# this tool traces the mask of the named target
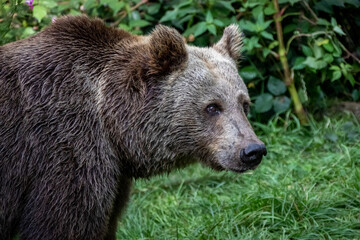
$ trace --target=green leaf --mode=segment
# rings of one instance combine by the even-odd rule
[[[321,18],[318,18],[317,23],[317,24],[327,26],[331,25],[331,23],[325,19]]]
[[[347,3],[356,7],[357,8],[359,8],[360,6],[360,1],[358,0],[345,0],[345,3]]]
[[[307,103],[309,99],[309,97],[307,91],[303,88],[299,88],[298,91],[299,98],[302,104],[303,103]]]
[[[207,27],[208,31],[214,35],[216,36],[217,31],[216,30],[216,26],[212,24],[208,24]]]
[[[288,33],[293,33],[296,29],[297,31],[298,25],[296,24],[286,24],[288,25],[284,26],[283,31],[285,34]]]
[[[178,12],[178,11],[176,8],[175,10],[167,11],[163,17],[158,21],[160,22],[164,22],[176,19]]]
[[[273,104],[273,97],[271,94],[265,93],[260,95],[256,98],[255,105],[255,111],[258,113],[263,113],[268,111],[272,108]]]
[[[134,10],[134,12],[133,10],[129,16],[131,19],[131,21],[136,20],[140,20],[141,19],[140,12],[136,10]]]
[[[330,70],[336,71],[340,71],[341,70],[339,66],[334,65],[330,67]]]
[[[39,5],[35,5],[37,6],[34,6],[33,11],[33,15],[40,23],[41,21],[47,14],[47,9],[43,6]]]
[[[192,4],[193,2],[193,0],[190,0],[186,1],[180,1],[181,3],[175,7],[180,8],[181,8]]]
[[[246,80],[251,80],[257,77],[258,75],[257,70],[254,66],[250,65],[251,66],[247,66],[240,69],[240,73],[239,71],[241,77]]]
[[[151,3],[147,8],[147,10],[148,14],[153,15],[157,14],[159,12],[161,5],[160,3]]]
[[[149,26],[151,23],[147,21],[140,19],[138,20],[133,20],[129,22],[129,26],[132,28],[137,27],[142,27]]]
[[[235,10],[231,4],[232,4],[232,2],[224,1],[217,1],[217,3],[221,4],[223,7],[231,11],[231,12],[235,12]]]
[[[295,60],[294,64],[292,68],[292,69],[296,70],[300,70],[306,67],[305,66],[304,64],[303,64],[305,60],[305,57],[297,57]]]
[[[272,76],[271,75],[268,81],[267,86],[267,87],[270,92],[274,95],[280,95],[286,92],[286,87],[284,83],[284,82],[279,79]]]
[[[273,102],[274,110],[277,114],[283,113],[284,112],[289,109],[289,108],[291,104],[291,99],[290,99],[286,96],[279,96],[281,97],[276,97]]]
[[[248,50],[246,51],[251,51],[256,48],[261,48],[262,46],[257,42],[259,42],[259,38],[257,36],[253,36],[249,39],[250,38],[245,38],[243,42],[244,42],[244,49]]]
[[[260,13],[263,14],[263,6],[260,5],[252,9],[252,11],[251,11],[253,16],[254,16],[255,19],[258,15],[259,16]]]
[[[352,95],[352,97],[354,101],[358,101],[360,98],[360,90],[358,90],[354,89],[351,95]]]
[[[335,26],[333,29],[335,32],[341,35],[346,35],[343,31],[339,26]]]
[[[314,56],[317,60],[318,59],[322,57],[324,53],[324,50],[316,44],[314,44],[312,49],[314,54]]]
[[[344,74],[345,78],[349,81],[352,86],[354,86],[356,82],[356,81],[351,73],[346,73],[348,74]]]
[[[321,60],[316,59],[312,57],[307,57],[303,64],[304,64],[311,68],[316,69],[321,69],[327,66],[327,63],[324,61],[320,59]]]
[[[279,4],[290,3],[292,5],[293,5],[298,2],[302,0],[279,0]]]
[[[326,39],[322,38],[318,38],[320,39],[316,40],[316,44],[317,46],[321,46],[325,44],[328,44],[329,43],[329,39],[325,38]]]
[[[332,82],[336,80],[340,79],[340,78],[342,75],[341,71],[339,70],[335,71],[332,72],[332,76],[331,80]]]
[[[36,31],[31,27],[26,27],[20,37],[22,39],[26,38],[36,33]]]
[[[213,23],[213,17],[210,10],[208,10],[206,16],[206,22],[209,23]]]
[[[176,20],[177,22],[178,18],[181,18],[185,16],[192,16],[194,14],[198,14],[198,10],[193,8],[187,8],[183,9],[180,9],[177,14],[177,18],[172,20]]]
[[[265,58],[270,54],[271,50],[267,48],[263,48],[263,52],[262,50],[263,54],[264,59]]]
[[[193,33],[194,37],[196,37],[204,33],[204,31],[205,33],[207,29],[207,25],[206,22],[200,22],[196,24],[193,27]]]
[[[240,19],[239,25],[239,27],[240,25],[243,30],[251,31],[249,32],[255,32],[256,30],[256,24],[255,24],[252,22],[248,20],[242,19],[241,21]]]
[[[272,42],[271,42],[268,47],[270,49],[272,49],[278,46],[279,44],[280,43],[276,40]]]
[[[265,31],[264,31],[260,33],[261,35],[262,36],[267,39],[272,40],[274,40],[273,35]]]
[[[112,1],[109,3],[109,7],[113,10],[114,14],[118,13],[125,5],[125,3],[124,2]]]
[[[323,56],[323,60],[328,63],[328,64],[333,62],[334,59],[332,55],[328,53],[327,53]]]
[[[257,20],[255,24],[255,29],[252,30],[259,33],[265,30],[272,22],[272,20],[264,21],[264,16],[263,12],[260,12],[258,15]]]
[[[225,25],[221,20],[215,19],[213,21],[214,24],[220,27],[224,27]]]
[[[268,6],[264,9],[264,13],[267,15],[274,15],[272,14],[276,13],[276,11],[273,4],[270,2]]]
[[[84,9],[88,11],[89,10],[92,8],[96,7],[98,3],[97,2],[96,0],[87,0],[89,1],[85,1],[83,7],[84,5]]]
[[[337,26],[337,22],[335,18],[332,17],[331,20],[331,24],[333,27]]]
[[[260,4],[264,4],[264,0],[251,0],[247,1],[242,1],[245,3],[243,4],[245,8],[253,8]]]
[[[337,137],[336,133],[332,132],[330,133],[325,133],[324,137],[328,140],[330,140],[332,142],[336,143],[338,139],[338,135]]]
[[[70,9],[71,7],[69,3],[65,3],[65,4],[58,5],[57,10],[59,12],[66,11]],[[89,5],[84,5],[85,10],[86,9],[89,9]],[[88,3],[91,4],[91,3],[92,2]]]
[[[115,0],[113,0],[100,0],[100,4],[105,5],[107,5],[111,2]]]
[[[40,2],[39,0],[39,5],[43,6],[49,9],[53,8],[58,6],[59,5],[55,2],[57,1],[49,0],[41,0]]]
[[[313,55],[311,48],[307,46],[303,45],[302,46],[302,51],[305,55],[306,56],[308,57]]]
[[[82,13],[74,9],[71,9],[69,13],[70,15],[74,16],[78,16],[82,15]]]
[[[131,29],[128,25],[121,23],[118,25],[119,29],[122,29],[126,31],[131,31]]]
[[[344,7],[344,0],[326,0],[326,2],[330,5],[335,6]]]
[[[334,51],[334,47],[332,43],[330,41],[327,43],[322,45],[325,50],[332,53]]]
[[[342,53],[342,49],[340,48],[340,44],[338,40],[336,39],[332,39],[334,40],[333,42],[334,52],[332,53],[334,57],[340,57]]]
[[[314,9],[316,9],[316,10],[324,12],[329,14],[331,15],[335,14],[333,12],[333,10],[332,6],[328,4],[329,3],[322,1],[320,1],[315,4]]]

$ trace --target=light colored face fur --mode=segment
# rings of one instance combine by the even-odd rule
[[[240,152],[251,144],[263,144],[256,136],[247,118],[247,114],[250,102],[248,91],[238,72],[236,63],[240,54],[241,42],[241,34],[236,26],[232,25],[226,29],[222,38],[217,44],[210,48],[202,48],[187,46],[187,50],[189,55],[187,65],[184,71],[175,73],[168,80],[167,86],[171,86],[171,95],[176,101],[174,104],[177,112],[174,129],[181,127],[187,131],[188,141],[193,146],[186,146],[191,149],[198,159],[213,168],[219,170],[229,170],[237,172],[242,172],[256,167],[259,162],[255,164],[245,164],[240,158]],[[184,141],[184,148],[186,144]]]

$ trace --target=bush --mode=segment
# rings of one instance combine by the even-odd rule
[[[245,35],[244,44],[244,55],[239,71],[248,87],[254,103],[251,116],[259,121],[266,121],[271,117],[291,111],[293,105],[301,121],[302,107],[312,113],[325,111],[328,98],[337,98],[356,101],[360,100],[360,59],[360,33],[356,30],[360,28],[359,0],[317,0],[311,1],[289,0],[253,0],[243,1],[239,0],[221,1],[210,0],[164,1],[132,0],[128,1],[108,0],[72,0],[60,2],[52,0],[29,0],[24,2],[12,0],[1,4],[0,16],[1,26],[1,44],[25,38],[36,33],[51,23],[52,19],[65,14],[77,15],[84,14],[94,17],[100,17],[110,26],[118,27],[137,34],[149,33],[156,24],[170,25],[182,32],[188,43],[200,46],[211,45],[219,39],[224,28],[231,23],[238,23]]]

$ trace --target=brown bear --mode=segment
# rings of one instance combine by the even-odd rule
[[[250,100],[246,86],[238,74],[237,65],[242,41],[241,33],[234,24],[226,28],[222,37],[212,48],[200,48],[186,45],[181,35],[171,27],[157,26],[149,36],[136,36],[122,30],[106,27],[101,20],[81,16],[60,18],[37,35],[0,47],[0,240],[8,240],[19,234],[20,239],[60,239],[114,239],[119,215],[127,203],[132,180],[165,172],[199,161],[214,169],[241,172],[255,168],[266,153],[265,145],[256,137],[247,118]]]

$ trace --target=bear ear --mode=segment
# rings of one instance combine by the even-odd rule
[[[233,24],[225,28],[222,38],[213,46],[214,49],[220,53],[231,58],[236,62],[238,61],[241,55],[241,51],[243,43],[242,41],[243,37],[242,38],[243,35],[239,28],[236,24]]]
[[[182,68],[187,61],[188,55],[185,44],[183,38],[179,32],[172,28],[161,25],[158,25],[150,35],[149,48],[149,56],[147,64],[148,65],[148,69],[147,73],[150,75],[167,75],[174,71]]]

